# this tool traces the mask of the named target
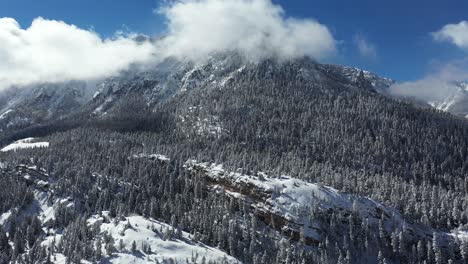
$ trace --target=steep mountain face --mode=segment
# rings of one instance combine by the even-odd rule
[[[376,91],[383,94],[388,95],[388,89],[391,85],[395,84],[395,81],[391,79],[379,76],[371,72],[352,67],[343,66],[335,65],[322,65],[327,71],[332,73],[336,76],[340,76],[345,79],[353,83],[357,83],[359,78],[362,80],[366,80]]]
[[[468,118],[468,83],[452,83],[447,85],[452,86],[446,90],[451,91],[446,94],[446,97],[438,100],[432,100],[428,101],[428,104],[437,109],[443,111],[451,113],[460,116]]]
[[[75,81],[61,84],[42,84],[29,87],[14,88],[4,91],[0,94],[0,131],[25,127],[49,120],[60,118],[77,111],[91,99],[93,87],[89,83]]]
[[[468,117],[468,84],[461,82],[445,84],[450,87],[440,87],[441,90],[449,91],[438,99],[430,99],[424,100],[420,98],[395,95],[390,89],[392,85],[397,84],[394,80],[376,75],[370,72],[351,67],[332,65],[323,65],[328,71],[349,81],[356,83],[361,75],[362,75],[361,79],[364,79],[369,82],[374,90],[383,95],[400,100],[408,102],[420,107],[425,108],[431,107],[438,110],[463,117]]]
[[[92,109],[93,114],[98,115],[105,115],[110,109],[117,108],[126,103],[129,98],[137,99],[141,103],[153,109],[167,102],[171,98],[177,95],[184,94],[201,87],[217,88],[222,87],[228,82],[235,81],[236,76],[240,74],[247,65],[239,55],[235,54],[224,54],[211,57],[202,63],[185,62],[172,59],[168,59],[150,68],[128,72],[104,81],[98,85],[98,89],[89,105]]]
[[[169,59],[155,65],[142,67],[135,67],[118,75],[102,81],[90,83],[80,82],[71,82],[60,84],[45,84],[22,88],[13,88],[0,93],[0,102],[3,106],[0,110],[0,130],[23,128],[78,113],[96,117],[104,116],[114,111],[116,116],[131,112],[152,111],[168,102],[174,96],[186,94],[201,87],[205,89],[221,89],[230,83],[236,83],[241,76],[256,71],[261,67],[268,68],[267,78],[273,79],[279,76],[273,76],[275,61],[264,61],[260,63],[250,63],[245,61],[238,55],[234,53],[213,55],[204,62],[198,63]],[[451,84],[456,88],[444,98],[436,100],[421,101],[420,99],[401,97],[396,97],[388,90],[396,81],[357,68],[335,65],[317,63],[307,58],[287,62],[288,69],[283,69],[292,74],[288,78],[309,81],[315,85],[343,84],[375,91],[388,97],[412,103],[423,108],[430,107],[460,116],[468,116],[468,86],[464,83],[457,83]]]
[[[369,89],[384,93],[394,81],[386,78],[382,78],[372,73],[355,68],[332,65],[323,65],[306,58],[299,59],[282,64],[273,60],[268,60],[258,63],[246,62],[238,54],[222,54],[210,57],[206,62],[196,64],[188,62],[175,61],[170,59],[160,64],[156,65],[150,70],[125,73],[119,77],[110,78],[99,85],[91,105],[95,106],[94,113],[101,114],[118,103],[122,96],[126,100],[130,96],[141,98],[149,106],[154,107],[163,103],[172,96],[187,93],[201,87],[205,89],[222,89],[231,83],[236,83],[244,76],[250,75],[253,79],[258,74],[264,75],[265,81],[277,79],[279,73],[289,80],[297,79],[310,82],[316,85],[324,85],[328,82],[335,82]],[[277,68],[282,65],[281,69]]]
[[[394,80],[376,75],[370,72],[351,67],[332,65],[323,65],[327,70],[352,82],[356,83],[361,74],[362,78],[368,81],[376,91],[386,96],[399,100],[406,101],[423,108],[431,107],[438,110],[463,117],[468,117],[468,83],[456,82],[445,84],[449,87],[440,87],[440,89],[448,92],[437,99],[423,99],[414,97],[400,96],[393,93],[390,89],[392,85],[397,84]],[[430,94],[428,97],[432,97]]]

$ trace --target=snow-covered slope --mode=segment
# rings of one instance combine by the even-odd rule
[[[110,112],[115,108],[126,107],[125,101],[129,98],[137,98],[138,102],[145,106],[154,107],[163,104],[175,96],[186,94],[201,88],[206,90],[215,89],[223,89],[231,84],[235,84],[247,77],[254,80],[261,74],[264,81],[290,78],[292,82],[298,79],[303,79],[317,86],[329,86],[331,81],[342,85],[359,86],[361,72],[365,81],[375,90],[383,93],[394,81],[390,79],[380,77],[373,73],[355,68],[333,65],[323,65],[309,58],[301,58],[282,63],[272,59],[254,63],[245,61],[236,53],[225,53],[211,56],[206,61],[197,64],[169,59],[151,68],[132,70],[106,80],[98,84],[96,93],[87,108],[95,115],[104,115]],[[217,124],[199,124],[200,127],[212,126],[218,128]],[[181,117],[187,121],[190,117],[185,116]],[[203,119],[193,121],[203,123]],[[187,114],[191,109],[187,109]]]
[[[80,81],[65,82],[67,83],[51,84],[47,83],[34,85],[26,87],[14,87],[0,92],[0,131],[25,127],[49,120],[59,118],[78,111],[84,105],[89,102],[94,88],[94,84]]]
[[[86,218],[85,222],[89,230],[98,230],[87,243],[95,250],[100,244],[103,258],[99,263],[114,263],[118,264],[133,263],[220,263],[227,264],[240,262],[219,249],[206,245],[198,241],[190,234],[183,231],[181,226],[173,226],[157,220],[137,215],[130,215],[126,217],[112,217],[108,211],[104,211]],[[13,208],[0,215],[0,226],[8,230],[8,226],[21,224],[32,217],[37,217],[42,232],[41,237],[41,245],[47,248],[52,252],[51,259],[52,263],[62,264],[67,263],[66,257],[56,250],[68,231],[57,227],[57,216],[66,212],[74,212],[79,209],[83,201],[79,199],[75,200],[72,196],[57,195],[56,185],[58,179],[37,166],[18,165],[3,172],[15,175],[19,181],[23,181],[32,188],[33,194],[31,200],[27,205],[20,208]],[[140,155],[131,156],[135,158],[145,158],[158,160],[164,163],[170,161],[165,155]],[[103,241],[112,241],[112,251]],[[83,258],[80,263],[94,263],[89,260],[89,255],[87,259]]]
[[[49,146],[49,142],[36,142],[36,138],[26,138],[24,139],[18,140],[4,147],[0,150],[2,152],[13,151],[21,149],[34,148],[45,148]]]
[[[432,99],[427,99],[408,97],[403,97],[397,94],[393,93],[390,89],[392,85],[396,84],[396,81],[389,78],[383,77],[368,71],[352,67],[336,65],[321,65],[325,70],[339,78],[343,78],[353,83],[357,83],[360,75],[362,74],[365,80],[369,82],[372,87],[378,92],[386,96],[394,98],[403,99],[407,101],[423,107],[431,107],[441,111],[447,112],[468,118],[468,83],[461,82],[447,83],[445,87],[440,87],[440,89],[447,92],[441,96],[434,97],[433,95],[424,96]]]
[[[382,93],[394,82],[389,79],[380,77],[372,73],[354,68],[335,65],[323,65],[309,58],[301,58],[282,63],[272,59],[256,63],[246,62],[238,54],[230,53],[213,55],[201,63],[195,63],[173,59],[168,59],[158,64],[145,67],[135,67],[102,81],[95,83],[73,82],[61,84],[43,84],[20,89],[12,89],[0,94],[0,131],[24,128],[48,121],[63,118],[75,113],[85,119],[105,116],[110,113],[120,117],[124,113],[136,113],[142,109],[152,110],[163,105],[175,96],[188,94],[199,89],[225,89],[246,79],[253,80],[262,75],[262,81],[281,80],[293,82],[298,79],[305,80],[315,87],[345,86],[362,88],[360,84],[363,80],[358,78],[361,74],[370,88]],[[209,120],[191,115],[189,108],[181,113],[181,126],[197,126],[197,134],[206,134],[214,136],[218,136],[223,133],[222,123],[217,122],[218,117],[214,116]]]
[[[443,111],[468,118],[468,83],[450,83],[446,85],[450,86],[443,88],[448,91],[444,97],[436,100],[432,100],[428,101],[428,104],[437,109]]]
[[[168,59],[150,68],[138,69],[134,69],[108,79],[97,85],[97,90],[89,107],[95,115],[104,115],[117,106],[124,104],[128,98],[138,98],[138,101],[144,105],[154,107],[163,103],[175,95],[189,92],[200,87],[218,87],[222,86],[231,78],[240,73],[243,63],[239,55],[231,54],[229,55],[220,55],[211,57],[204,63],[195,64],[191,62],[172,59]]]
[[[325,233],[330,232],[320,219],[320,214],[329,216],[332,211],[337,214],[354,215],[362,221],[367,221],[371,228],[378,230],[379,224],[383,224],[384,231],[389,235],[396,230],[408,230],[414,238],[431,236],[433,231],[424,227],[417,226],[407,222],[399,213],[369,198],[341,192],[331,187],[306,182],[288,176],[270,177],[264,173],[260,172],[255,175],[247,175],[237,172],[226,171],[221,164],[201,163],[190,159],[184,166],[194,174],[207,178],[208,182],[215,190],[242,200],[255,208],[259,218],[267,224],[279,227],[279,231],[290,236],[294,240],[299,240],[301,236],[306,236],[306,242],[310,244],[321,241]],[[441,232],[442,239],[450,239],[450,235]]]
[[[157,263],[223,263],[227,264],[240,262],[219,249],[213,248],[198,242],[194,241],[191,235],[167,224],[151,219],[140,216],[130,216],[119,219],[111,218],[109,212],[105,211],[98,215],[94,215],[87,219],[87,224],[92,227],[100,230],[94,241],[88,241],[97,245],[96,239],[107,239],[112,238],[113,244],[113,252],[109,254],[103,244],[101,249],[103,253],[110,255],[100,261],[104,263],[123,264],[132,263],[136,264]],[[45,238],[41,245],[49,247],[59,243],[62,236],[61,234],[54,234]],[[65,263],[65,257],[61,254],[55,254],[55,260],[53,263],[60,264]],[[84,260],[83,259],[81,263],[92,263]]]
[[[324,69],[328,72],[345,79],[353,83],[358,82],[358,78],[360,75],[362,73],[366,81],[368,81],[377,92],[384,94],[388,94],[388,89],[391,85],[395,83],[395,81],[389,78],[378,76],[378,75],[368,71],[353,67],[344,66],[336,65],[323,65]]]
[[[308,183],[298,179],[287,176],[281,176],[274,178],[269,177],[264,173],[258,173],[258,176],[250,176],[235,172],[228,172],[224,170],[222,165],[218,164],[198,163],[195,161],[190,161],[186,163],[190,170],[205,170],[207,176],[215,181],[222,182],[226,181],[234,185],[255,187],[261,193],[266,195],[266,201],[257,204],[257,207],[279,214],[292,221],[302,221],[302,215],[310,212],[311,208],[332,209],[340,208],[342,210],[355,210],[367,217],[371,217],[376,218],[381,216],[378,214],[383,212],[388,215],[395,214],[378,203],[368,198],[341,193],[334,188],[317,184]],[[396,220],[402,220],[399,216]],[[230,193],[234,196],[234,191]]]

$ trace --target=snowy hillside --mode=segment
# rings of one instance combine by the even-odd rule
[[[435,108],[439,110],[468,118],[468,83],[448,83],[446,87],[440,87],[447,91],[444,97],[436,100],[432,100],[428,101],[428,104]]]
[[[362,74],[368,88],[383,94],[387,93],[387,88],[395,82],[390,79],[381,77],[370,72],[351,67],[321,64],[309,58],[300,58],[281,64],[274,60],[266,60],[256,63],[243,61],[239,54],[233,53],[223,53],[212,56],[202,63],[197,63],[171,58],[150,67],[141,67],[137,66],[101,81],[94,83],[73,82],[60,84],[43,84],[27,88],[22,90],[12,89],[0,94],[0,102],[6,101],[0,110],[0,130],[11,130],[34,126],[47,121],[69,117],[69,123],[75,123],[77,115],[85,119],[119,117],[126,115],[137,114],[145,115],[146,112],[140,113],[141,110],[151,111],[166,104],[174,97],[188,95],[201,89],[205,92],[212,90],[222,90],[246,80],[256,79],[259,74],[264,76],[262,81],[271,81],[276,79],[287,80],[303,80],[317,87],[328,87],[339,85],[362,88],[358,77]],[[196,126],[196,134],[218,137],[224,133],[222,125],[218,120],[220,116],[201,117],[195,116],[191,113],[192,109],[186,109],[181,113],[179,122],[181,129],[188,131],[188,127]]]
[[[90,110],[94,116],[106,115],[119,107],[126,106],[126,100],[138,98],[138,103],[153,108],[164,104],[174,97],[188,94],[199,89],[209,90],[222,90],[229,86],[237,83],[247,77],[254,78],[260,73],[266,76],[263,81],[273,80],[277,78],[303,79],[314,85],[327,85],[330,81],[353,86],[357,85],[359,74],[363,72],[364,77],[374,90],[383,93],[394,81],[360,69],[336,65],[323,65],[309,58],[301,58],[289,61],[283,64],[272,59],[254,63],[244,61],[238,53],[222,53],[213,55],[201,63],[195,63],[173,59],[168,59],[156,65],[152,68],[137,68],[107,79],[96,86],[97,91],[85,109]],[[190,115],[182,115],[181,119],[185,122],[198,127],[199,133],[219,134],[220,127],[215,121],[208,123],[203,119],[190,120]],[[186,109],[188,114],[194,109]]]
[[[94,84],[90,82],[71,81],[57,84],[47,83],[43,83],[20,88],[16,87],[0,91],[0,131],[22,128],[49,120],[58,119],[71,114],[78,112],[80,108],[88,102],[91,98],[92,93],[95,89]]]
[[[79,219],[66,229],[59,227],[64,215],[70,215],[81,206],[82,201],[76,200],[71,196],[57,195],[57,179],[54,175],[50,175],[44,170],[35,166],[17,165],[13,171],[3,171],[14,176],[19,181],[28,184],[31,188],[31,195],[25,205],[10,209],[0,215],[0,231],[3,227],[7,230],[13,226],[32,221],[37,229],[40,245],[52,252],[49,257],[52,263],[62,264],[67,263],[65,256],[61,253],[70,239],[73,239],[76,234],[74,228],[84,228],[83,232],[94,235],[87,238],[86,244],[89,248],[85,250],[85,254],[89,250],[103,257],[98,263],[116,263],[120,264],[129,263],[218,263],[223,264],[242,263],[217,248],[208,246],[200,242],[192,235],[182,230],[182,226],[174,226],[146,217],[135,215],[124,217],[112,217],[108,210],[84,219]],[[135,155],[134,158],[145,158],[168,162],[168,158],[162,155]],[[90,255],[81,255],[81,263],[92,263]],[[27,255],[31,253],[34,248],[25,249]],[[94,178],[104,179],[95,174]],[[123,187],[126,183],[121,183]]]
[[[272,178],[261,172],[256,176],[245,175],[235,172],[229,172],[224,170],[222,165],[217,164],[199,163],[195,161],[189,161],[186,166],[192,171],[204,170],[207,177],[218,183],[221,188],[224,184],[228,184],[232,186],[237,186],[240,190],[243,185],[254,189],[253,192],[260,196],[264,196],[265,200],[261,199],[255,206],[260,209],[269,211],[282,216],[291,221],[302,224],[305,220],[303,216],[307,215],[313,209],[329,210],[327,209],[354,211],[362,215],[363,218],[380,218],[382,214],[388,216],[395,215],[394,221],[402,221],[401,217],[371,199],[351,195],[342,193],[331,187],[309,183],[287,176],[281,176]],[[230,195],[241,197],[243,193],[237,193],[227,188]]]
[[[323,240],[323,234],[329,232],[320,220],[319,214],[334,212],[347,215],[354,215],[365,221],[373,228],[378,229],[380,223],[389,235],[396,230],[412,231],[408,239],[431,236],[433,231],[429,229],[408,223],[399,213],[365,197],[343,193],[331,187],[309,183],[287,176],[269,177],[264,173],[260,172],[255,175],[247,175],[237,172],[231,172],[224,170],[221,164],[200,163],[192,160],[187,162],[185,166],[193,173],[207,177],[214,190],[242,200],[255,208],[259,217],[268,224],[274,224],[270,221],[276,221],[282,233],[290,234],[292,240],[304,236],[311,243]],[[442,232],[440,234],[442,240],[450,240],[450,236]]]
[[[87,224],[91,227],[100,230],[98,235],[94,241],[88,241],[98,246],[97,239],[107,240],[111,239],[113,242],[113,247],[106,246],[101,244],[103,254],[110,254],[101,261],[107,263],[121,264],[132,263],[138,264],[155,263],[228,263],[241,263],[218,249],[210,247],[198,242],[194,241],[191,235],[167,224],[139,216],[131,216],[120,219],[114,219],[109,216],[109,212],[102,212],[102,215],[94,215],[87,219]],[[42,245],[49,247],[54,246],[60,242],[61,234],[46,237]],[[65,263],[65,257],[60,254],[56,254],[54,263],[60,264]],[[112,253],[107,252],[108,248],[112,248]]]
[[[336,65],[322,65],[327,72],[332,73],[353,83],[356,83],[360,74],[362,73],[364,77],[372,86],[377,92],[384,94],[388,94],[388,89],[391,85],[395,83],[395,81],[389,78],[378,76],[377,74],[361,69],[353,67],[344,66]]]

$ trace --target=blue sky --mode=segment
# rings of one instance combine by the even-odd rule
[[[326,59],[327,62],[342,64],[364,68],[401,81],[415,80],[423,77],[435,65],[467,56],[466,52],[449,43],[435,42],[429,33],[441,29],[444,25],[458,23],[463,20],[468,20],[468,1],[458,0],[441,1],[431,0],[421,1],[395,0],[391,1],[343,0],[274,0],[273,2],[282,6],[286,12],[286,16],[315,19],[328,27],[339,44],[337,54],[333,57]],[[152,11],[162,2],[146,0],[67,0],[0,0],[0,17],[11,17],[17,20],[23,28],[27,28],[33,19],[39,16],[49,19],[62,20],[69,24],[73,24],[86,29],[92,28],[103,36],[110,36],[118,30],[127,29],[131,31],[156,36],[165,30],[164,20]],[[375,57],[363,56],[358,52],[356,45],[356,36],[359,36],[376,49]]]

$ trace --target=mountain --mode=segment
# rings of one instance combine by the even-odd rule
[[[134,107],[130,111],[137,111],[151,110],[163,104],[174,96],[186,93],[199,87],[221,88],[230,82],[234,82],[246,70],[257,67],[259,63],[246,62],[241,56],[235,53],[222,53],[210,57],[205,61],[196,63],[170,58],[154,65],[142,67],[135,66],[128,70],[102,81],[90,82],[82,82],[76,81],[58,84],[43,84],[22,88],[13,88],[0,93],[0,101],[4,105],[0,111],[0,130],[10,130],[32,126],[78,113],[84,113],[89,115],[85,118],[107,115],[109,109],[114,109]],[[442,98],[432,100],[422,100],[417,98],[396,96],[389,88],[397,82],[358,68],[327,64],[320,64],[307,58],[295,60],[294,65],[302,72],[296,72],[296,77],[307,79],[315,84],[330,80],[335,82],[364,87],[389,97],[408,102],[424,108],[429,107],[463,117],[468,116],[467,103],[468,90],[466,83],[452,83],[450,92]],[[128,111],[124,109],[119,113],[119,116]],[[129,101],[136,101],[129,104]]]
[[[432,100],[428,101],[428,104],[437,109],[443,111],[452,113],[459,116],[468,117],[468,83],[463,83],[458,82],[454,83],[446,84],[450,86],[450,88],[446,90],[450,91],[443,98],[438,100]]]
[[[13,88],[3,93],[0,98],[4,105],[0,112],[0,119],[3,120],[2,129],[9,128],[23,127],[62,117],[80,111],[92,112],[93,116],[100,116],[106,114],[110,108],[118,108],[120,104],[126,104],[130,98],[144,102],[147,106],[154,108],[176,95],[186,93],[199,87],[221,88],[234,81],[246,71],[254,70],[259,64],[245,61],[236,53],[215,55],[200,63],[168,59],[150,67],[135,67],[118,75],[94,84],[82,82],[73,82],[58,84],[44,84],[23,88]],[[332,65],[321,65],[307,58],[303,58],[294,62],[294,67],[298,70],[296,77],[306,79],[312,82],[317,83],[325,80],[325,76],[340,82],[355,84],[359,81],[359,77],[362,71],[364,81],[369,82],[373,89],[383,94],[394,81],[386,78],[381,78],[374,74],[355,68]],[[273,70],[273,59],[269,65],[262,65]]]
[[[386,96],[400,100],[409,102],[417,106],[424,108],[432,107],[432,108],[459,116],[464,117],[468,117],[468,83],[456,82],[446,84],[447,87],[440,87],[440,90],[449,91],[436,99],[430,94],[428,99],[423,99],[415,97],[404,96],[396,94],[391,90],[391,86],[397,84],[394,80],[385,77],[381,77],[377,75],[367,71],[351,67],[335,65],[326,65],[328,70],[352,82],[356,82],[361,74],[363,79],[367,80],[372,86],[374,90]]]
[[[260,63],[247,62],[237,54],[217,54],[200,63],[183,62],[169,59],[147,71],[127,72],[117,77],[111,78],[101,83],[92,103],[99,106],[93,110],[95,114],[102,114],[107,109],[118,102],[120,96],[142,96],[147,105],[154,107],[174,95],[187,93],[200,87],[209,87],[209,89],[221,89],[230,83],[234,83],[244,75],[253,73],[258,74],[259,69],[266,71],[270,80],[276,78],[275,73],[278,63],[273,60],[266,60]],[[373,89],[381,93],[387,93],[387,89],[396,82],[390,79],[380,77],[372,73],[355,68],[335,65],[322,65],[306,57],[285,63],[293,75],[288,78],[296,77],[316,84],[331,80],[352,85],[369,85],[368,89]]]
[[[252,63],[233,53],[215,55],[199,63],[169,59],[150,67],[134,68],[98,83],[95,91],[71,98],[80,104],[20,127],[7,128],[0,136],[4,151],[0,152],[1,186],[12,191],[0,193],[0,219],[7,219],[0,231],[1,258],[6,260],[29,259],[37,262],[55,256],[57,260],[126,262],[156,260],[163,262],[179,248],[201,252],[203,247],[210,250],[192,263],[214,262],[223,263],[218,257],[245,263],[442,263],[462,263],[467,259],[468,195],[468,124],[466,119],[388,96],[387,91],[394,81],[354,68],[321,64],[308,58],[280,61],[272,59]],[[181,236],[161,236],[160,226],[170,234],[183,232]],[[60,102],[62,97],[53,95],[47,102]],[[6,111],[28,104],[17,103]],[[36,107],[46,109],[47,103]],[[48,243],[56,237],[56,244]]]
[[[369,82],[373,89],[378,92],[389,96],[388,88],[392,85],[396,83],[394,80],[388,78],[382,77],[368,71],[362,70],[357,68],[337,65],[323,65],[327,70],[335,75],[340,76],[345,79],[353,83],[357,83],[360,79]]]
[[[91,99],[93,86],[85,82],[74,81],[60,84],[43,84],[20,88],[14,87],[1,93],[0,96],[1,107],[0,112],[0,131],[22,128],[53,119],[58,119],[79,110],[85,104]]]

